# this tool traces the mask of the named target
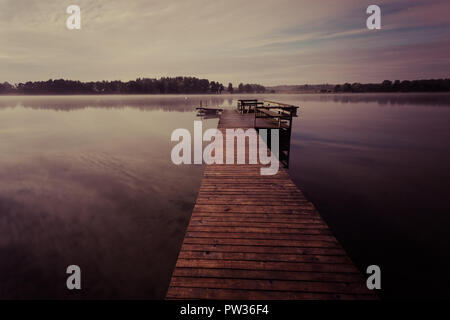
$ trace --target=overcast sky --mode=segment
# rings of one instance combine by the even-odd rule
[[[387,79],[414,79],[450,77],[450,0],[390,0],[386,1],[336,0],[83,0],[0,0],[0,81],[16,82],[62,78],[80,80],[127,80],[143,77],[190,75],[228,83],[250,82],[268,85],[285,84],[363,82],[377,82]],[[66,29],[66,7],[71,4],[77,4],[81,7],[82,29],[77,32]],[[382,30],[368,30],[366,26],[366,9],[369,4],[379,4],[382,10]]]

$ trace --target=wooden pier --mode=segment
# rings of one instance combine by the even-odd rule
[[[260,172],[261,165],[246,165],[208,165],[205,170],[200,190],[168,290],[167,299],[311,299],[372,299],[376,296],[366,288],[365,281],[316,210],[313,204],[309,202],[295,185],[282,167],[275,176],[262,176]],[[226,128],[253,128],[255,124],[255,115],[231,110],[223,110],[218,127],[224,133]],[[275,126],[272,122],[266,120],[265,127]]]

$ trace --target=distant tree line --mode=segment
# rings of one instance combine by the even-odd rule
[[[245,84],[241,83],[239,84],[237,89],[235,91],[233,88],[231,84],[231,82],[228,87],[228,92],[231,93],[235,92],[236,93],[263,93],[267,90],[266,89],[264,86],[257,84]]]
[[[139,78],[128,82],[116,81],[83,82],[63,79],[55,80],[29,82],[13,85],[6,82],[0,85],[0,94],[81,94],[212,94],[219,94],[225,91],[225,87],[221,83],[193,77],[164,77],[159,79]],[[252,84],[240,84],[236,93],[254,93],[264,92],[265,88],[263,86]],[[226,90],[230,93],[235,92],[231,83]]]
[[[396,80],[395,81],[385,80],[380,83],[371,83],[365,84],[357,83],[349,84],[351,83],[346,83],[342,85],[336,85],[334,88],[334,92],[338,93],[339,92],[352,92],[356,93],[361,92],[446,92],[450,91],[450,79],[431,79],[429,80],[411,80],[413,81],[405,80],[404,81]]]

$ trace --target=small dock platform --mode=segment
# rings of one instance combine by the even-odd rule
[[[285,169],[281,168],[276,175],[264,176],[260,174],[261,165],[206,165],[198,196],[165,299],[256,299],[260,300],[337,299],[376,299],[374,293],[366,288],[365,281],[317,211],[290,178]],[[255,115],[234,110],[223,110],[218,127],[224,133],[226,128],[255,128]],[[266,127],[274,126],[266,122]]]

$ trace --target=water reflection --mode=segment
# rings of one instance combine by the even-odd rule
[[[64,103],[65,98],[17,98],[7,97],[15,102],[10,106],[1,98],[3,106],[0,110],[0,239],[0,298],[133,298],[160,299],[164,297],[201,180],[202,166],[174,166],[170,160],[170,133],[177,128],[192,128],[196,112],[186,112],[183,102],[176,98],[173,109],[166,100],[168,111],[176,111],[181,102],[181,112],[161,111],[156,102],[148,109],[143,103],[137,108],[126,108],[127,103],[92,102],[92,97],[71,99]],[[69,292],[65,286],[67,265],[80,265],[83,275],[81,292]],[[205,128],[217,126],[217,120],[206,120],[204,124]],[[64,105],[63,109],[58,108],[58,101]],[[131,99],[130,105],[139,103]],[[57,112],[61,110],[72,110],[72,112]]]
[[[207,102],[209,106],[231,106],[232,99],[226,99],[218,95],[191,95],[187,96],[179,95],[105,95],[101,96],[0,96],[0,108],[22,107],[34,109],[46,109],[62,111],[67,111],[91,108],[104,108],[108,109],[127,108],[133,108],[145,111],[155,110],[185,112],[190,112],[200,105],[200,101]]]
[[[202,167],[193,166],[173,166],[170,161],[170,134],[174,128],[191,128],[196,117],[195,108],[208,99],[208,106],[235,108],[237,100],[249,95],[207,96],[146,96],[0,97],[0,252],[0,298],[163,298],[183,237],[201,180]],[[289,174],[317,206],[334,233],[362,271],[369,264],[380,264],[383,274],[383,296],[394,297],[434,295],[447,298],[450,281],[444,276],[450,266],[450,239],[448,235],[450,174],[447,168],[450,156],[450,94],[321,95],[259,95],[254,98],[278,101],[300,106],[299,117],[294,120]],[[79,264],[83,272],[82,293],[67,292],[65,268],[70,264]],[[216,127],[217,119],[205,120],[204,127]]]
[[[290,95],[276,95],[277,98],[285,101],[290,100],[294,97],[296,102],[328,102],[356,104],[367,103],[375,103],[379,105],[406,105],[439,106],[446,107],[450,106],[450,93],[438,93],[434,94],[424,93],[413,93],[409,94],[401,93],[381,93],[379,94],[312,94]]]
[[[450,161],[450,94],[429,95],[412,94],[399,96],[347,95],[301,96],[283,97],[286,102],[301,105],[300,116],[294,125],[289,173],[295,182],[316,205],[334,233],[363,273],[368,265],[376,264],[381,267],[384,285],[380,295],[386,298],[412,298],[449,297],[450,280],[444,276],[450,267],[450,237],[447,230],[450,220],[450,173],[447,168]]]
[[[36,109],[48,109],[66,111],[90,108],[135,108],[141,110],[156,110],[186,112],[194,111],[202,103],[210,107],[235,108],[238,99],[248,99],[249,95],[238,94],[230,95],[222,95],[106,95],[78,96],[0,96],[0,108],[22,107]],[[401,105],[450,106],[450,94],[446,93],[426,94],[428,93],[398,94],[390,94],[277,94],[262,94],[254,95],[255,99],[271,99],[277,101],[315,102],[328,102],[356,104],[375,102],[380,105]]]

